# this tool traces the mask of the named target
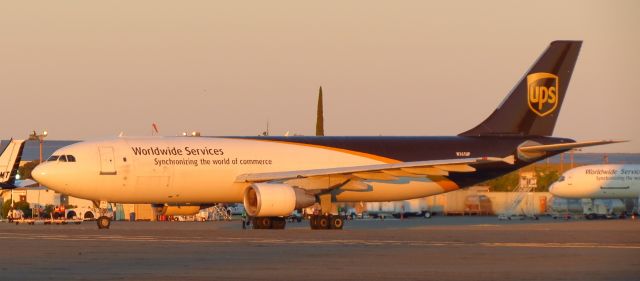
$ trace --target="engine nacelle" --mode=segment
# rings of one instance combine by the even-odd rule
[[[296,209],[309,207],[316,202],[315,196],[306,193],[304,190],[283,184],[254,183],[245,190],[243,202],[246,212],[251,216],[261,217],[274,216],[288,216]]]

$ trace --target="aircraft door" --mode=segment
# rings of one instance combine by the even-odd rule
[[[100,159],[100,174],[103,175],[114,175],[117,173],[115,167],[115,159],[114,154],[113,147],[99,147]]]

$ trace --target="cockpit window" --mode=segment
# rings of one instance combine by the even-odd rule
[[[59,157],[58,160],[58,161],[63,162],[67,162],[67,158],[66,155],[63,155]]]
[[[74,156],[72,155],[67,155],[67,161],[70,162],[76,162],[76,160]]]
[[[560,176],[558,180],[557,181],[557,182],[561,182],[565,180],[565,177],[564,176]]]
[[[58,161],[56,160],[60,157],[57,155],[52,155],[52,157],[51,155],[47,161]]]

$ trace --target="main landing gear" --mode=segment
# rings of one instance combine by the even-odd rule
[[[338,213],[335,204],[333,204],[332,195],[328,193],[318,195],[320,205],[321,213],[320,215],[316,214],[312,215],[309,220],[311,229],[315,230],[328,229],[339,230],[343,229],[344,224],[344,220],[342,216],[338,215],[333,215]]]
[[[255,217],[251,219],[252,221],[253,229],[284,229],[286,224],[286,219],[283,217]]]
[[[332,229],[341,230],[344,225],[344,221],[342,217],[338,215],[312,215],[309,220],[311,229],[317,230],[322,229]]]
[[[339,230],[343,229],[344,223],[343,217],[339,215],[332,215],[338,213],[329,192],[318,196],[320,202],[321,214],[315,214],[310,217],[310,226],[312,230],[330,229]],[[271,217],[255,217],[251,218],[251,222],[253,225],[253,229],[284,229],[286,225],[286,217]]]

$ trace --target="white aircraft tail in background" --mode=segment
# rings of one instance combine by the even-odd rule
[[[11,189],[16,187],[15,184],[16,177],[22,154],[24,147],[24,140],[14,140],[12,139],[0,155],[0,188],[5,189]]]

